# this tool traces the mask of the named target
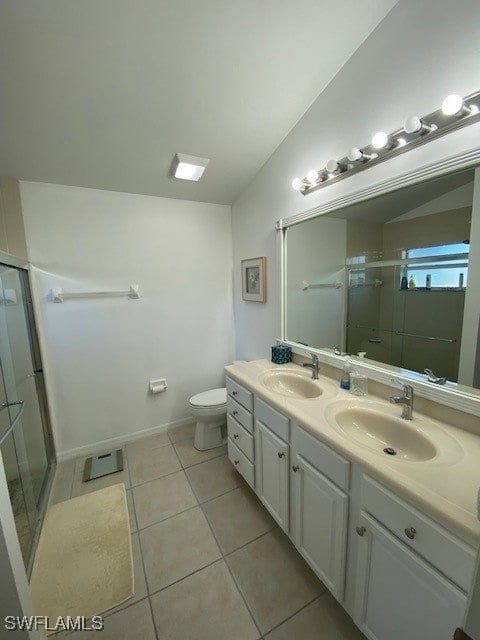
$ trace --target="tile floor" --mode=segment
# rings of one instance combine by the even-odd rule
[[[135,579],[135,596],[127,602],[104,614],[105,627],[103,631],[60,633],[55,638],[114,640],[288,640],[298,638],[305,640],[365,640],[343,609],[328,592],[295,550],[288,538],[278,527],[228,460],[225,447],[202,452],[193,449],[193,424],[124,445],[125,470],[87,483],[82,482],[84,458],[59,464],[51,494],[51,504],[120,482],[125,482],[131,524]]]

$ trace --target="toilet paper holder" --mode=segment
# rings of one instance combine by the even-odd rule
[[[166,378],[162,378],[160,379],[150,380],[149,387],[151,393],[154,394],[160,393],[166,391],[168,385],[167,384]]]

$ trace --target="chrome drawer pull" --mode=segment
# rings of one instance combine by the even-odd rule
[[[278,452],[277,454],[279,458],[283,458],[285,457],[285,453],[283,452]]]
[[[296,472],[301,468],[299,466],[295,465],[293,467],[292,465],[292,469],[295,473]]]
[[[410,539],[414,539],[416,534],[417,533],[415,528],[414,527],[410,527],[405,529],[405,535]]]
[[[234,439],[238,439],[239,438],[238,434],[234,434],[233,437]]]
[[[238,460],[234,460],[234,464],[237,465],[241,462]]]
[[[362,537],[363,537],[366,532],[366,528],[363,526],[357,526],[356,529],[357,534]]]

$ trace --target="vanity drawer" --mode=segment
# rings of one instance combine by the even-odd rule
[[[245,455],[233,442],[229,437],[227,443],[228,453],[228,457],[237,470],[254,490],[255,487],[254,478],[254,466]]]
[[[239,423],[249,431],[253,434],[253,414],[237,402],[230,396],[227,396],[227,413],[232,415]]]
[[[319,471],[343,490],[348,491],[349,486],[350,466],[350,462],[318,439],[306,431],[295,423],[293,429],[292,443],[295,453],[303,458]]]
[[[253,396],[252,392],[245,388],[241,385],[232,379],[227,377],[226,380],[226,386],[228,395],[232,396],[238,402],[249,411],[253,411]]]
[[[229,414],[227,416],[227,422],[228,436],[248,458],[252,461],[254,460],[254,439],[252,434],[247,431]]]
[[[287,442],[289,439],[289,419],[279,412],[257,397],[255,399],[255,419],[261,422],[278,436]]]
[[[384,487],[367,475],[363,475],[361,495],[363,507],[373,516],[397,536],[404,543],[424,558],[459,586],[467,593],[470,589],[475,565],[476,553],[472,548],[453,534]]]

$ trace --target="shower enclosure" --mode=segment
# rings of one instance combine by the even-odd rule
[[[29,563],[48,495],[48,489],[54,454],[48,417],[42,367],[34,319],[27,271],[21,268],[0,264],[0,452],[4,468],[20,546],[26,567]]]

